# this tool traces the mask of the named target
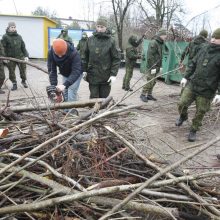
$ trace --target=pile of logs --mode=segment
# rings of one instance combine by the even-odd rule
[[[121,107],[115,106],[113,101],[110,97],[104,100],[94,100],[87,103],[74,102],[71,108],[84,108],[82,114],[75,109],[66,114],[62,109],[71,107],[64,104],[50,106],[20,107],[2,108],[0,126],[1,130],[0,147],[0,219],[59,219],[69,220],[86,219],[90,220],[119,219],[198,219],[202,220],[209,219],[220,219],[220,209],[219,198],[220,192],[217,178],[220,174],[220,170],[190,175],[177,169],[181,165],[219,141],[220,137],[216,138],[173,164],[161,163],[153,161],[146,152],[139,149],[135,146],[135,137],[128,136],[121,125],[121,121],[125,121],[130,117],[129,113],[137,111],[140,106],[131,106]],[[205,181],[210,179],[217,182],[210,185]]]

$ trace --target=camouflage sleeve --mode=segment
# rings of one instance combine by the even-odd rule
[[[86,72],[88,71],[88,67],[89,57],[89,52],[90,54],[89,49],[89,39],[88,39],[85,46],[85,50],[83,51],[83,55],[80,56],[84,57],[82,60],[83,71]]]
[[[144,35],[137,41],[137,45],[140,45],[142,43],[144,36]]]
[[[131,47],[129,48],[127,48],[126,51],[126,57],[131,60],[136,60],[138,58],[138,54],[137,54],[135,49]]]
[[[111,57],[112,61],[111,66],[111,76],[116,76],[118,72],[120,65],[120,55],[119,50],[117,50],[115,42],[116,41],[112,41],[111,52]]]
[[[186,80],[190,79],[190,78],[193,74],[195,71],[197,63],[197,60],[198,54],[192,59],[192,63],[191,61],[190,63],[187,67],[186,71],[184,75],[184,78],[188,79]]]
[[[80,51],[80,40],[76,48],[78,50],[76,51]]]
[[[25,57],[29,57],[29,55],[26,49],[25,44],[21,36],[21,49],[24,56]]]
[[[148,67],[149,69],[153,68],[154,69],[156,67],[158,67],[158,63],[161,62],[156,58],[158,58],[158,54],[159,54],[158,48],[155,42],[151,42],[149,45],[148,51],[147,54],[147,61]]]
[[[189,44],[184,50],[182,54],[181,53],[181,57],[180,62],[182,62],[188,54],[189,52]]]
[[[4,51],[5,55],[7,56],[7,52],[6,54],[7,49],[6,51],[7,45],[7,39],[5,35],[4,34],[1,41]]]

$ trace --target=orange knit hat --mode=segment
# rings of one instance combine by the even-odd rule
[[[65,55],[65,54],[67,50],[67,45],[66,41],[63,40],[63,39],[57,38],[59,39],[55,39],[53,42],[52,46],[54,51],[56,55],[61,56]]]

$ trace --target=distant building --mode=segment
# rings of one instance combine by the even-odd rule
[[[80,28],[78,29],[83,29],[87,30],[94,29],[95,23],[94,21],[85,20],[73,19],[70,17],[68,19],[66,18],[58,18],[57,17],[58,21],[59,19],[62,25],[62,27],[70,27],[73,23],[77,23],[78,24]]]
[[[18,34],[20,34],[22,37],[26,45],[26,47],[29,53],[30,58],[47,58],[48,48],[49,42],[48,29],[51,28],[55,28],[57,24],[56,22],[44,16],[28,16],[12,15],[8,15],[0,14],[0,39],[4,35],[9,22],[13,21],[14,22],[16,23]]]

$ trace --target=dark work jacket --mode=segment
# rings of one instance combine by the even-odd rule
[[[61,57],[58,57],[54,52],[52,46],[49,51],[47,64],[49,75],[50,84],[53,85],[57,85],[58,81],[57,76],[57,66],[59,69],[59,71],[61,75],[67,77],[67,79],[65,83],[64,84],[67,88],[75,82],[79,77],[82,73],[81,60],[79,55],[75,48],[69,44],[68,45],[67,51],[65,55]]]
[[[185,78],[189,80],[191,77],[191,79],[188,86],[191,88],[194,93],[198,95],[206,98],[211,99],[215,96],[216,91],[218,90],[218,94],[220,94],[220,45],[213,44],[209,43],[209,44],[202,48],[194,58],[191,63],[188,67],[186,71]]]

